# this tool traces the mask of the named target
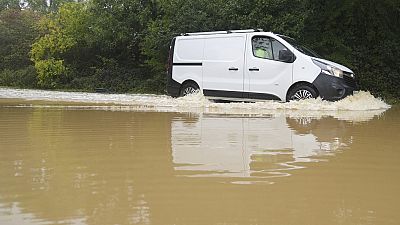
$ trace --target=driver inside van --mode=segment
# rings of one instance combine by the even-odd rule
[[[254,53],[255,56],[261,58],[270,58],[270,55],[268,54],[269,52],[262,48],[257,48]]]
[[[261,58],[268,59],[272,59],[272,53],[271,42],[269,38],[263,37],[255,37],[257,38],[253,38],[252,42],[253,48],[253,52],[254,56]]]

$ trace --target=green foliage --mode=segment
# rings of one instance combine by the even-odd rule
[[[367,1],[357,0],[325,1],[309,0],[308,6],[309,11],[302,34],[303,40],[323,55],[328,58],[348,66],[354,70],[358,78],[361,88],[382,96],[400,98],[400,92],[400,48],[400,2],[391,0],[375,0]]]
[[[87,24],[88,18],[85,5],[80,3],[65,3],[59,10],[58,14],[51,14],[45,17],[40,21],[39,26],[40,30],[45,34],[34,43],[30,52],[32,61],[35,63],[35,66],[38,76],[39,85],[46,88],[57,87],[57,83],[65,72],[67,68],[64,63],[64,59],[70,50],[77,46],[83,35],[88,28]]]
[[[396,0],[341,0],[329,1],[307,0],[154,0],[94,0],[84,1],[62,0],[27,0],[22,2],[14,0],[0,0],[0,85],[26,85],[26,79],[41,87],[91,90],[102,88],[117,92],[139,91],[144,92],[163,92],[165,85],[165,74],[170,41],[175,36],[181,33],[202,31],[259,28],[298,38],[316,50],[324,57],[348,66],[355,71],[362,88],[385,97],[400,98],[400,12],[400,2]],[[31,71],[34,63],[37,78],[32,80],[26,71]],[[23,83],[13,82],[22,78],[22,73],[27,77]],[[28,52],[32,61],[29,61]]]
[[[2,11],[8,9],[18,10],[22,7],[20,5],[20,1],[18,0],[0,0],[0,10]]]
[[[30,46],[32,42],[38,34],[37,30],[34,27],[34,23],[39,19],[35,13],[29,11],[11,10],[0,11],[0,70],[8,68],[9,69],[15,69],[26,66],[32,64],[29,60],[28,54]]]
[[[61,5],[68,2],[76,2],[73,0],[25,0],[26,4],[27,3],[25,8],[27,8],[44,13],[47,12],[56,12]]]
[[[90,15],[90,31],[85,42],[85,47],[92,50],[96,57],[96,63],[101,64],[102,62],[99,58],[108,57],[117,60],[119,64],[132,66],[141,64],[143,60],[139,48],[139,44],[143,35],[143,31],[146,27],[148,21],[151,14],[145,1],[133,0],[120,1],[118,0],[111,1],[99,0],[92,0],[88,5],[87,13]]]
[[[36,86],[37,81],[37,77],[34,66],[28,66],[21,69],[14,70],[6,69],[0,71],[0,86],[18,87],[23,88],[35,88]]]
[[[138,70],[143,71],[143,55],[140,51],[139,46],[143,33],[152,14],[153,5],[140,0],[118,1],[112,1],[94,0],[87,3],[65,3],[59,8],[58,12],[47,16],[40,22],[39,26],[44,34],[32,46],[31,57],[34,62],[38,74],[39,84],[43,87],[66,87],[92,90],[97,87],[104,87],[118,91],[125,91],[135,89],[137,81],[127,82],[131,85],[129,89],[124,83],[133,79],[138,79],[138,75],[128,78],[129,71],[136,75]],[[77,81],[87,84],[85,87]],[[143,76],[144,80],[149,79]],[[150,74],[142,72],[142,74]]]
[[[38,76],[38,85],[44,88],[52,88],[57,87],[57,79],[58,81],[60,75],[65,72],[66,68],[63,64],[63,60],[57,60],[53,58],[49,58],[45,60],[39,60],[35,62],[35,66]]]
[[[37,36],[38,32],[35,25],[39,19],[39,15],[31,11],[22,11],[18,9],[7,9],[0,12],[0,72],[1,74],[0,85],[15,86],[20,86],[27,87],[36,85],[35,79],[30,79],[37,74],[32,69],[32,63],[29,58],[28,54],[32,43]],[[34,82],[28,85],[27,81]],[[27,75],[27,78],[22,77]]]

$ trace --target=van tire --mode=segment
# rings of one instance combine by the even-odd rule
[[[287,95],[287,102],[294,100],[296,101],[301,100],[315,98],[319,97],[318,96],[318,94],[316,90],[312,87],[308,85],[303,84],[299,84],[290,89],[290,90]]]
[[[200,89],[198,85],[196,83],[192,82],[185,82],[182,86],[180,90],[180,95],[181,97],[191,94],[197,93]]]

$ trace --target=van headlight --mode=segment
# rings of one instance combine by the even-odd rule
[[[319,67],[321,68],[322,72],[328,75],[334,76],[338,77],[343,78],[343,71],[340,69],[336,67],[322,62],[314,59],[312,59],[313,63]]]

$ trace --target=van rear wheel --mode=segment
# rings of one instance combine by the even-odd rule
[[[200,89],[197,84],[190,82],[186,83],[184,83],[181,88],[180,92],[180,96],[182,97],[185,96],[199,92]]]
[[[290,91],[287,96],[287,101],[297,100],[295,101],[301,100],[315,98],[319,97],[318,96],[317,91],[313,88],[309,86],[305,85],[299,85],[290,90]]]

